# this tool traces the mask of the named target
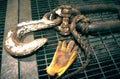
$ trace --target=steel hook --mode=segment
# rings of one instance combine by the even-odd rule
[[[43,17],[42,19],[33,21],[23,22],[18,24],[16,28],[10,30],[7,34],[7,35],[4,40],[4,47],[7,52],[11,55],[16,56],[23,56],[27,55],[32,54],[33,51],[35,51],[46,43],[48,39],[47,38],[43,38],[35,39],[35,40],[28,43],[23,43],[21,40],[22,37],[27,33],[34,31],[45,29],[50,28],[60,23],[61,20],[58,16],[56,19],[52,20],[50,20],[47,18],[50,14],[51,13],[46,13]]]

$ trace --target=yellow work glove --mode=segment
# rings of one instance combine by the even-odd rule
[[[75,59],[77,55],[78,51],[78,46],[75,46],[75,45],[74,41],[71,40],[68,44],[67,46],[66,41],[61,42],[60,40],[58,43],[58,45],[52,60],[51,64],[46,68],[46,72],[51,76],[53,76],[57,75],[57,77],[60,77],[68,68],[73,62]]]

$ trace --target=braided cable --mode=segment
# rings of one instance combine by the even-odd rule
[[[86,19],[86,17],[82,15],[77,15],[76,17],[75,15],[75,19],[74,17],[72,24],[71,22],[70,30],[72,34],[77,41],[83,49],[85,52],[87,56],[86,55],[86,59],[84,63],[84,64],[75,71],[71,73],[69,73],[69,74],[64,76],[64,77],[61,78],[64,79],[65,79],[72,76],[72,75],[76,74],[85,69],[88,65],[90,61],[90,53],[91,53],[89,48],[86,44],[81,37],[81,36],[76,30],[76,24],[78,21],[82,21],[84,22],[84,26],[87,26],[88,24],[89,23],[83,21]],[[79,54],[79,53],[78,52],[78,54]]]

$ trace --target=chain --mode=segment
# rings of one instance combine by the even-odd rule
[[[77,9],[72,7],[72,6],[67,5],[63,5],[61,6],[56,8],[51,11],[56,14],[63,19],[62,20],[62,21],[60,25],[54,28],[56,29],[56,30],[60,32],[60,34],[65,36],[70,34],[70,27],[69,29],[70,25],[70,20],[71,16],[75,16],[81,13],[77,10]]]

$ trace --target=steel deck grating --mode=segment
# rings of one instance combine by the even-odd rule
[[[0,71],[1,71],[1,66],[2,56],[3,42],[4,28],[5,24],[6,10],[7,4],[7,0],[0,0]],[[1,73],[1,72],[0,72],[0,73]]]
[[[120,38],[120,32],[113,32],[109,31],[106,33],[99,33],[99,32],[92,35],[88,35],[87,38],[84,34],[82,37],[87,44],[89,45],[92,50],[92,51],[93,59],[92,57],[90,63],[88,66],[84,71],[68,79],[115,79],[120,78]],[[65,37],[62,36],[57,32],[53,29],[45,29],[47,30],[43,30],[34,32],[35,39],[44,37],[47,38],[48,38],[48,43],[38,50],[36,51],[38,68],[39,78],[40,79],[54,79],[47,75],[44,69],[50,64],[53,57],[54,53],[56,49],[57,44],[59,40],[69,40],[73,38],[71,36]],[[45,13],[50,11],[60,5],[64,4],[71,5],[75,7],[81,5],[101,4],[115,4],[120,5],[120,1],[118,0],[83,0],[85,1],[81,0],[31,0],[32,15],[32,19],[34,20],[41,19],[42,17]],[[86,14],[87,17],[92,19],[94,21],[105,21],[120,20],[118,19],[118,15],[117,13],[109,12],[99,12],[101,13],[96,13]],[[84,63],[84,57],[83,53],[84,53],[80,48],[79,53],[82,55],[76,57],[78,58],[75,61],[65,73],[64,75],[69,74],[69,73],[74,71],[75,70]]]

